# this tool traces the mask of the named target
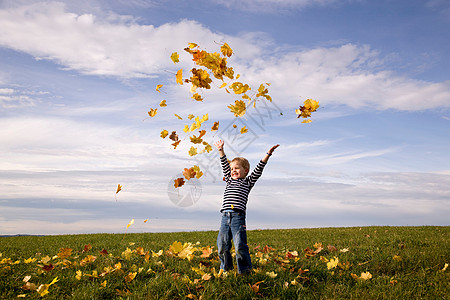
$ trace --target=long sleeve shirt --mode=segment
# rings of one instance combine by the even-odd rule
[[[225,155],[220,158],[221,163],[226,184],[222,206],[221,211],[229,209],[245,212],[248,200],[248,196],[251,190],[255,184],[257,180],[262,174],[264,168],[266,164],[261,160],[250,175],[244,178],[234,179],[231,176],[231,168],[226,156]]]

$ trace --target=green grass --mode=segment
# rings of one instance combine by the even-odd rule
[[[443,270],[446,263],[450,263],[450,227],[425,226],[421,227],[377,227],[271,230],[249,231],[248,237],[254,272],[249,275],[241,275],[231,272],[216,278],[213,269],[218,272],[219,264],[216,250],[208,257],[200,257],[202,247],[215,246],[217,231],[199,232],[128,234],[110,234],[4,237],[0,239],[0,299],[16,299],[19,295],[31,299],[42,298],[36,290],[24,290],[24,277],[31,276],[28,282],[37,285],[48,284],[57,276],[59,281],[48,287],[48,294],[43,298],[54,299],[254,299],[262,298],[277,299],[448,299],[450,288],[450,269]],[[190,242],[197,249],[189,260],[169,251],[170,247],[175,241]],[[322,243],[324,249],[307,259],[304,249],[308,248],[313,251],[317,249],[318,243]],[[72,248],[71,255],[65,258],[58,257],[61,248]],[[326,262],[336,257],[341,264],[329,269]],[[95,261],[80,265],[88,255],[95,256]],[[373,277],[366,280],[359,278],[363,272],[369,272]],[[136,273],[135,278],[127,282],[126,275]],[[152,257],[152,251],[156,253],[162,249],[163,255]],[[116,269],[100,277],[106,268]],[[273,272],[278,275],[272,279],[266,272]],[[43,271],[43,265],[51,266],[51,270]],[[83,273],[79,281],[76,277],[77,271]],[[104,249],[108,251],[107,256],[99,253]],[[32,262],[25,263],[28,258],[37,258]],[[83,251],[86,245],[93,246],[87,251]],[[148,251],[148,256],[140,255]],[[255,289],[259,281],[259,290]]]

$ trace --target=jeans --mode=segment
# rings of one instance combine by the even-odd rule
[[[218,252],[221,264],[220,263],[220,268],[226,271],[233,269],[233,263],[230,251],[232,246],[231,241],[233,239],[235,250],[238,272],[240,274],[248,272],[252,269],[251,260],[247,243],[246,227],[245,222],[246,213],[236,212],[223,212],[222,215],[221,224],[217,240]]]

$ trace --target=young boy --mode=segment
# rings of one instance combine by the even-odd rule
[[[224,142],[221,139],[214,144],[217,148],[220,155],[220,159],[226,184],[222,206],[221,210],[222,216],[221,224],[217,240],[218,252],[221,263],[219,267],[225,271],[233,269],[232,257],[230,252],[232,238],[234,242],[238,273],[247,273],[251,271],[252,267],[247,240],[245,219],[246,213],[246,206],[248,199],[248,194],[258,179],[262,174],[263,169],[272,153],[279,145],[275,145],[269,150],[249,176],[248,175],[250,167],[248,160],[240,157],[234,158],[229,164],[223,149]]]

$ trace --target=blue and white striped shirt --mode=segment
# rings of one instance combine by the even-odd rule
[[[235,211],[240,211],[245,212],[249,194],[251,189],[262,174],[262,172],[266,164],[261,160],[250,175],[244,178],[234,179],[231,176],[231,170],[230,165],[227,159],[226,154],[220,158],[226,185],[221,211],[233,209]]]

